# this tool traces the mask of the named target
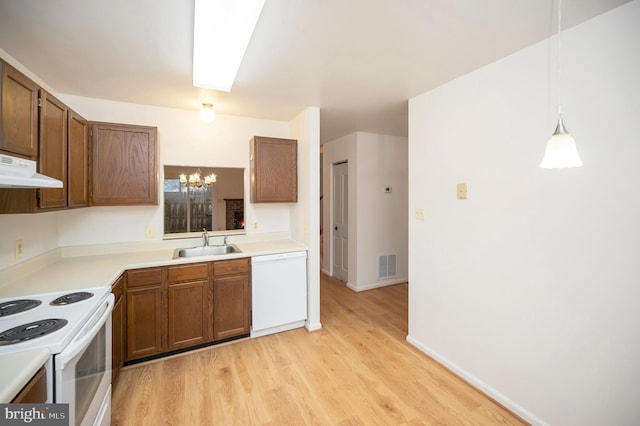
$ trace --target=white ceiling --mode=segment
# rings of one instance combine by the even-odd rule
[[[197,110],[202,102],[213,102],[218,113],[288,121],[308,106],[319,106],[321,113],[321,140],[325,142],[358,130],[397,135],[407,135],[407,99],[541,40],[555,33],[556,0],[499,0],[267,0],[232,90],[228,93],[195,88],[191,85],[194,0],[0,0],[0,47],[60,93],[145,104]],[[564,0],[563,5],[563,28],[567,28],[625,3],[630,0]]]

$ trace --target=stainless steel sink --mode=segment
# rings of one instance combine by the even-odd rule
[[[223,245],[201,246],[189,248],[177,249],[175,250],[173,258],[202,256],[217,255],[234,253],[238,253],[241,251],[233,244],[226,244],[228,245]]]

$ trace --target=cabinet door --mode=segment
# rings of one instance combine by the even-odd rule
[[[297,202],[297,140],[256,136],[252,138],[250,147],[251,183],[251,203],[270,202]]]
[[[9,153],[23,155],[35,159],[38,154],[38,122],[37,117],[38,87],[35,83],[6,63],[0,61],[0,65],[2,77],[0,84],[1,103],[0,108],[0,149]]]
[[[250,288],[248,275],[233,276],[218,278],[214,278],[213,282],[214,318],[214,340],[219,340],[250,333]]]
[[[89,153],[88,122],[72,110],[69,110],[68,119],[68,168],[67,179],[68,207],[83,207],[89,205]]]
[[[209,283],[206,279],[200,281],[169,284],[168,289],[168,350],[172,350],[201,344],[210,341],[210,331],[212,320],[209,302]]]
[[[40,173],[63,181],[63,188],[44,188],[40,189],[39,205],[41,209],[66,207],[67,203],[67,117],[68,109],[64,104],[43,90],[40,90],[40,129],[39,136],[40,146],[38,167]]]
[[[127,314],[126,319],[127,341],[127,360],[131,360],[158,354],[163,351],[162,340],[162,291],[161,286],[151,286],[153,287],[128,288],[126,294],[126,308]]]
[[[121,275],[111,289],[114,296],[115,302],[112,314],[112,384],[115,384],[119,371],[123,364],[125,357],[125,316],[124,275]]]
[[[124,205],[157,204],[158,181],[157,172],[157,132],[155,127],[136,126],[107,123],[91,123],[92,142],[91,205]]]
[[[121,296],[115,303],[112,313],[112,384],[115,384],[118,375],[124,361],[124,351],[125,345],[123,340],[124,338],[125,312],[124,307],[125,306],[124,302],[125,298]]]
[[[11,402],[13,404],[42,404],[47,402],[47,385],[46,370],[43,366],[31,379]]]

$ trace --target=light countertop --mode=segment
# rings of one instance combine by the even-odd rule
[[[20,297],[42,293],[54,292],[112,285],[122,272],[128,269],[231,259],[303,250],[308,250],[305,245],[289,239],[258,241],[243,241],[233,242],[239,249],[240,253],[173,259],[174,249],[179,248],[198,246],[201,240],[175,241],[162,242],[141,247],[137,245],[122,245],[70,247],[55,250],[50,253],[9,268],[0,272],[0,298]],[[130,247],[130,251],[125,250]]]
[[[240,249],[240,253],[173,259],[174,249],[200,245],[200,240],[176,240],[142,244],[131,243],[126,244],[59,248],[53,251],[0,271],[0,299],[46,293],[112,285],[123,271],[129,269],[239,258],[296,251],[308,250],[304,244],[285,238],[230,241]],[[0,356],[0,403],[9,402],[22,388],[45,362],[49,356],[49,350],[40,350]],[[3,323],[0,319],[0,331]]]
[[[0,403],[10,403],[11,401],[47,361],[50,355],[49,349],[39,349],[30,351],[1,356],[0,359]]]

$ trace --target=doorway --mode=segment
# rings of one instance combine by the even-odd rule
[[[346,283],[348,279],[348,161],[333,164],[332,171],[332,175],[333,189],[332,194],[333,216],[332,232],[333,250],[332,269],[334,277]]]

